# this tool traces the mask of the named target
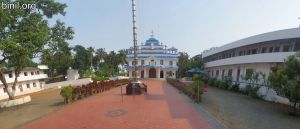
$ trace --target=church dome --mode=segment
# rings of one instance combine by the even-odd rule
[[[147,40],[146,41],[145,46],[151,46],[153,43],[153,46],[159,46],[159,40],[156,39],[152,37]]]

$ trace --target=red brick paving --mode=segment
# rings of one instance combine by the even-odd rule
[[[176,90],[167,84],[165,80],[143,80],[148,86],[148,95],[134,96],[124,96],[124,102],[122,103],[120,91],[120,87],[116,88],[104,93],[96,95],[80,101],[67,108],[42,118],[21,127],[21,129],[211,129],[212,127],[208,124],[204,118],[199,115],[186,101],[181,98]],[[122,116],[110,117],[106,115],[109,111],[119,110],[126,111]],[[125,91],[125,87],[123,87],[123,91]]]

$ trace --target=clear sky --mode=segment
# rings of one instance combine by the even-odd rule
[[[139,43],[143,42],[150,37],[150,32],[153,30],[158,39],[169,47],[173,46],[182,51],[188,52],[192,56],[200,53],[204,50],[214,47],[223,45],[239,39],[266,32],[283,29],[299,27],[300,23],[300,0],[137,0],[137,9],[138,41]],[[104,48],[108,51],[129,48],[132,44],[132,30],[131,7],[131,0],[58,0],[68,4],[67,13],[65,17],[55,17],[60,19],[68,25],[74,27],[75,33],[75,38],[69,43],[73,46],[79,44],[87,47],[91,46],[95,48]]]

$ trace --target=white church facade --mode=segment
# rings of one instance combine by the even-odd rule
[[[138,55],[137,70],[138,68],[137,76],[140,78],[175,78],[178,67],[177,68],[178,57],[178,53],[176,48],[174,47],[169,48],[158,40],[154,38],[153,34],[152,34],[150,39],[146,40],[145,44],[143,43],[139,46],[137,51]],[[128,65],[127,69],[129,74],[129,77],[133,77],[134,72],[134,51],[133,47],[132,47],[128,49],[128,53],[127,58]]]

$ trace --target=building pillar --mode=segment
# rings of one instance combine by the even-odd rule
[[[147,75],[147,70],[148,69],[144,68],[144,78],[148,78]]]
[[[160,78],[160,68],[157,68],[157,70],[156,75],[157,73],[156,78]]]
[[[172,73],[172,77],[175,78],[176,78],[176,70],[173,70]]]
[[[137,75],[140,79],[141,77],[141,70],[139,68],[137,71]]]
[[[132,76],[132,70],[129,70],[129,78],[132,78],[133,74]]]

